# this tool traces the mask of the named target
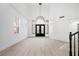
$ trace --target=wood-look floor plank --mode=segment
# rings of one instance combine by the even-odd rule
[[[8,48],[1,52],[0,53],[1,56],[68,56],[69,53],[68,48],[68,43],[60,41],[54,39],[46,38],[29,38],[27,39],[26,39],[21,42],[19,42],[19,43],[12,46]]]

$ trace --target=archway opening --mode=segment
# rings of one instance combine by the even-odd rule
[[[35,36],[38,37],[39,36],[40,38],[40,36],[44,37],[45,35],[45,20],[43,16],[38,16],[36,19],[35,32]]]

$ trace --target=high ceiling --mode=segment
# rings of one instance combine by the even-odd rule
[[[43,16],[48,18],[49,17],[57,17],[61,16],[72,17],[79,17],[79,4],[77,3],[68,3],[70,4],[66,3],[43,3],[42,8],[42,14]],[[40,5],[39,7],[38,3],[12,3],[14,4],[9,4],[10,6],[17,10],[17,12],[18,12],[26,17],[34,19],[35,18],[39,15],[40,12],[39,11]]]

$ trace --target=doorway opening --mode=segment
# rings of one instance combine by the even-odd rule
[[[36,37],[45,37],[45,24],[36,24],[35,27],[35,33]]]

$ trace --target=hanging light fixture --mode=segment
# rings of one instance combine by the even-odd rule
[[[42,7],[42,3],[39,3],[39,16],[35,19],[38,20],[44,20],[45,22],[45,18],[41,15],[42,9],[41,5]]]

